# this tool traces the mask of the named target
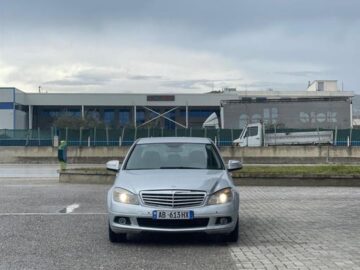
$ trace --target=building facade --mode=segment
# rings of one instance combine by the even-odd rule
[[[214,112],[219,116],[220,110],[220,101],[224,98],[236,98],[237,94],[155,94],[91,93],[26,93],[14,88],[0,88],[0,129],[28,129],[47,128],[51,127],[56,119],[63,115],[85,118],[90,117],[98,120],[102,122],[107,126],[112,128],[127,127],[159,127],[168,129],[194,127],[201,127],[206,118]]]
[[[140,94],[118,93],[27,93],[15,88],[0,88],[0,129],[44,129],[52,127],[56,119],[63,115],[81,118],[91,117],[100,121],[110,128],[133,127],[139,128],[146,127],[159,127],[167,129],[182,128],[200,128],[209,115],[215,112],[221,120],[221,126],[225,128],[240,128],[242,124],[259,120],[282,121],[283,117],[298,119],[298,123],[313,123],[313,121],[329,123],[342,123],[344,127],[351,125],[352,114],[351,105],[352,92],[327,91],[227,91],[216,93],[178,94]],[[235,111],[233,105],[224,106],[224,104],[238,104]],[[220,116],[223,111],[223,117]]]

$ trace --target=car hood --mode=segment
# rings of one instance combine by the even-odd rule
[[[207,170],[185,169],[161,169],[157,170],[123,170],[118,173],[114,186],[123,188],[137,194],[141,191],[146,190],[162,190],[177,189],[206,191],[209,194],[226,187],[232,186],[232,183],[229,179],[227,172],[224,170]]]

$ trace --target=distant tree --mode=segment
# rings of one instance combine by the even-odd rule
[[[72,116],[72,115],[65,114],[56,118],[54,122],[53,123],[54,126],[58,128],[62,128],[77,129],[84,126],[85,122],[81,117]]]
[[[85,119],[83,120],[84,122],[83,128],[99,128],[103,129],[107,127],[106,126],[104,122],[103,122],[99,119],[90,115],[86,115]]]
[[[55,127],[60,128],[78,129],[81,128],[104,128],[106,127],[104,123],[98,119],[95,118],[90,115],[87,115],[85,119],[83,119],[80,117],[67,114],[66,114],[59,116],[53,123]]]

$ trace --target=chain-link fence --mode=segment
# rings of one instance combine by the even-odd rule
[[[206,137],[212,139],[218,146],[227,146],[232,145],[233,140],[238,139],[242,131],[241,129],[197,129],[193,128],[183,129],[172,129],[152,128],[136,129],[132,128],[112,129],[70,129],[64,128],[62,129],[53,128],[49,129],[23,130],[0,130],[0,146],[53,146],[54,136],[58,136],[58,141],[66,140],[69,146],[130,146],[137,138],[152,137],[172,137],[176,136],[185,137]],[[333,145],[338,146],[360,146],[360,129],[333,129],[334,138]],[[266,128],[266,133],[288,133],[293,132],[320,131],[324,129],[277,129],[274,127]]]
[[[0,146],[49,146],[53,145],[54,136],[58,136],[58,141],[66,140],[69,146],[130,146],[137,138],[152,137],[173,137],[177,136],[184,137],[206,137],[211,139],[220,146],[231,145],[233,141],[240,136],[241,129],[196,129],[192,128],[184,129],[166,129],[152,128],[136,129],[132,128],[112,129],[68,129],[66,128],[60,129],[53,128],[49,130],[40,129],[34,130],[0,130]]]

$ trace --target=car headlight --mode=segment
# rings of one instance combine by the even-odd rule
[[[231,189],[232,188],[226,188],[216,192],[211,195],[208,201],[208,205],[223,204],[232,201],[233,197],[233,193]]]
[[[126,204],[135,204],[135,205],[139,204],[137,196],[133,193],[127,190],[120,188],[114,188],[113,193],[113,199],[114,201]]]

